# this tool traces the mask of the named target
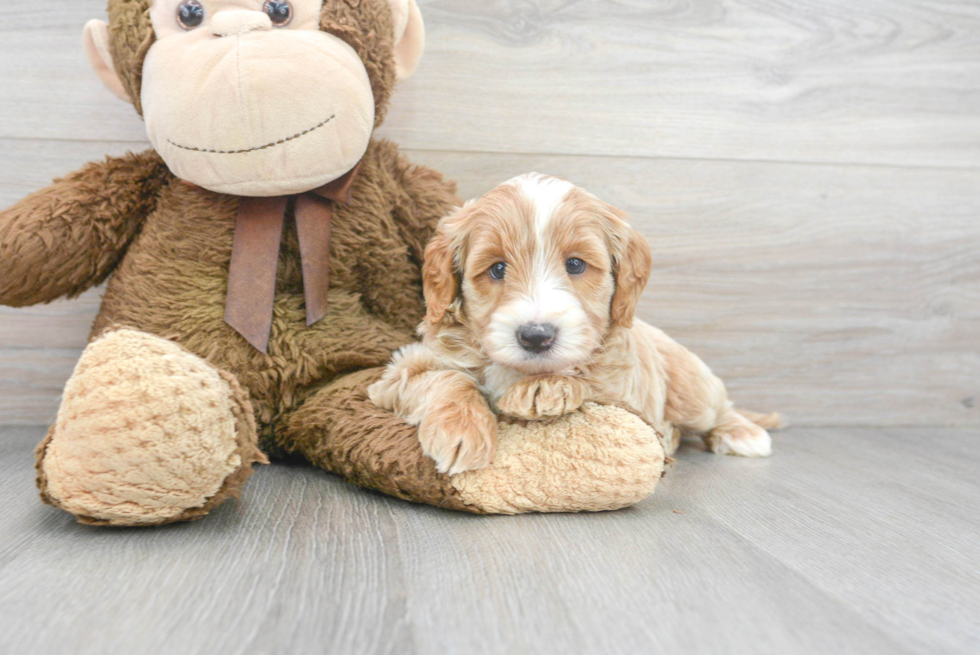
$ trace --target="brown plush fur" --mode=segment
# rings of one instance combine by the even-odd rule
[[[228,270],[239,199],[187,185],[174,177],[154,151],[89,165],[0,214],[0,305],[25,306],[78,294],[112,275],[91,338],[119,325],[176,341],[239,383],[250,396],[262,447],[273,456],[296,452],[361,484],[403,497],[462,508],[447,477],[438,475],[418,446],[415,430],[373,408],[362,391],[359,401],[351,400],[345,374],[386,364],[394,350],[413,339],[413,330],[423,316],[421,266],[425,246],[439,219],[459,203],[453,185],[433,171],[409,164],[389,142],[372,142],[363,160],[350,206],[336,206],[333,221],[329,315],[313,327],[306,327],[301,263],[291,205],[280,253],[274,319],[268,356],[258,352],[224,322]],[[380,124],[395,83],[391,10],[385,0],[326,0],[321,17],[322,28],[345,40],[360,54],[372,82]],[[111,50],[119,74],[138,111],[143,60],[154,38],[148,15],[150,0],[109,0]],[[195,519],[236,491],[245,480],[234,476],[208,504],[179,518]],[[354,445],[375,429],[383,429],[387,438],[357,450]],[[381,451],[389,462],[374,466]],[[292,415],[313,395],[302,414]],[[44,495],[44,475],[38,481]]]
[[[259,421],[263,448],[280,455],[293,449],[289,441],[275,436],[275,427],[313,391],[344,372],[385,365],[394,350],[410,341],[423,312],[420,265],[422,249],[440,215],[456,202],[452,187],[435,172],[413,167],[398,156],[395,145],[380,141],[370,146],[354,187],[352,205],[336,207],[333,223],[329,312],[326,318],[312,327],[306,327],[301,265],[294,222],[289,216],[280,255],[273,325],[268,356],[258,352],[224,322],[227,281],[238,199],[205,191],[174,180],[161,191],[156,212],[148,218],[109,284],[92,337],[111,325],[122,325],[172,339],[224,371],[231,373],[248,389]]]
[[[143,62],[154,41],[154,35],[149,13],[152,0],[109,0],[108,5],[110,40],[110,52],[121,81],[138,113],[142,116],[141,89]]]
[[[334,472],[361,486],[372,488],[403,499],[435,505],[445,508],[481,513],[482,507],[464,503],[448,477],[437,472],[434,461],[424,455],[419,445],[417,431],[400,417],[377,408],[367,397],[367,387],[380,378],[383,368],[364,371],[343,377],[321,390],[289,417],[283,430],[284,439],[295,446],[312,463]]]
[[[48,302],[63,296],[74,297],[92,286],[101,284],[116,267],[142,225],[143,219],[155,210],[160,191],[172,181],[172,176],[157,154],[150,152],[87,165],[77,172],[57,181],[49,188],[31,195],[0,215],[0,304],[18,307]]]

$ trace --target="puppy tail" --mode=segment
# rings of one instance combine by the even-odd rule
[[[764,414],[742,409],[736,409],[737,412],[745,418],[759,426],[765,429],[770,430],[780,429],[786,426],[781,415],[777,413]]]

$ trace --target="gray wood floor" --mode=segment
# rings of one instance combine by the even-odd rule
[[[656,495],[628,511],[594,515],[474,517],[409,504],[357,490],[313,468],[276,465],[260,469],[241,500],[222,507],[205,522],[157,529],[115,531],[78,526],[66,515],[38,504],[31,486],[31,448],[44,432],[35,428],[7,428],[0,437],[0,653],[358,653],[861,653],[980,653],[980,530],[977,431],[968,429],[791,429],[777,436],[777,456],[769,461],[718,457],[687,445]]]
[[[413,160],[436,167],[458,181],[463,197],[478,196],[505,179],[532,170],[567,177],[628,211],[653,244],[655,268],[639,314],[700,354],[747,407],[780,409],[797,425],[980,425],[980,196],[980,3],[970,0],[486,0],[419,0],[428,28],[427,52],[419,72],[398,90],[381,134],[401,144]],[[104,16],[104,0],[36,0],[12,4],[0,29],[0,204],[6,206],[88,161],[147,147],[143,125],[132,109],[110,95],[88,69],[80,44],[81,26],[90,18]],[[50,423],[98,305],[98,289],[79,300],[24,310],[0,309],[0,424]]]

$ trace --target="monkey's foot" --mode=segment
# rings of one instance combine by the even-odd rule
[[[200,518],[228,498],[236,494],[251,474],[253,464],[268,462],[256,445],[256,429],[249,401],[232,376],[221,371],[172,342],[134,330],[113,331],[89,345],[66,386],[57,421],[36,451],[38,482],[43,500],[74,515],[81,523],[124,526],[151,525]]]
[[[498,425],[498,452],[490,468],[463,473],[452,477],[451,483],[465,504],[486,513],[513,514],[529,512],[570,512],[615,510],[635,504],[653,493],[664,472],[665,460],[664,446],[653,429],[634,414],[617,407],[586,403],[580,410],[548,422],[531,422],[524,425],[502,423]]]
[[[435,461],[424,454],[416,429],[399,416],[376,407],[368,397],[367,388],[383,376],[384,369],[366,369],[338,379],[307,400],[285,423],[280,437],[310,461],[353,482],[404,499],[467,512],[497,514],[533,512],[566,512],[614,510],[634,504],[653,493],[665,469],[665,449],[653,427],[625,409],[586,403],[580,410],[546,422],[498,423],[498,445],[496,455],[488,467],[451,476],[438,471]]]

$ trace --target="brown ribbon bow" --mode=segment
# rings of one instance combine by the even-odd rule
[[[241,198],[236,224],[231,258],[225,316],[225,321],[258,350],[267,355],[272,323],[278,260],[285,217],[290,199],[295,198],[294,211],[300,250],[308,327],[325,318],[327,311],[330,274],[331,228],[334,201],[350,205],[352,187],[359,169],[359,165],[340,178],[317,189],[300,195],[265,198]]]

